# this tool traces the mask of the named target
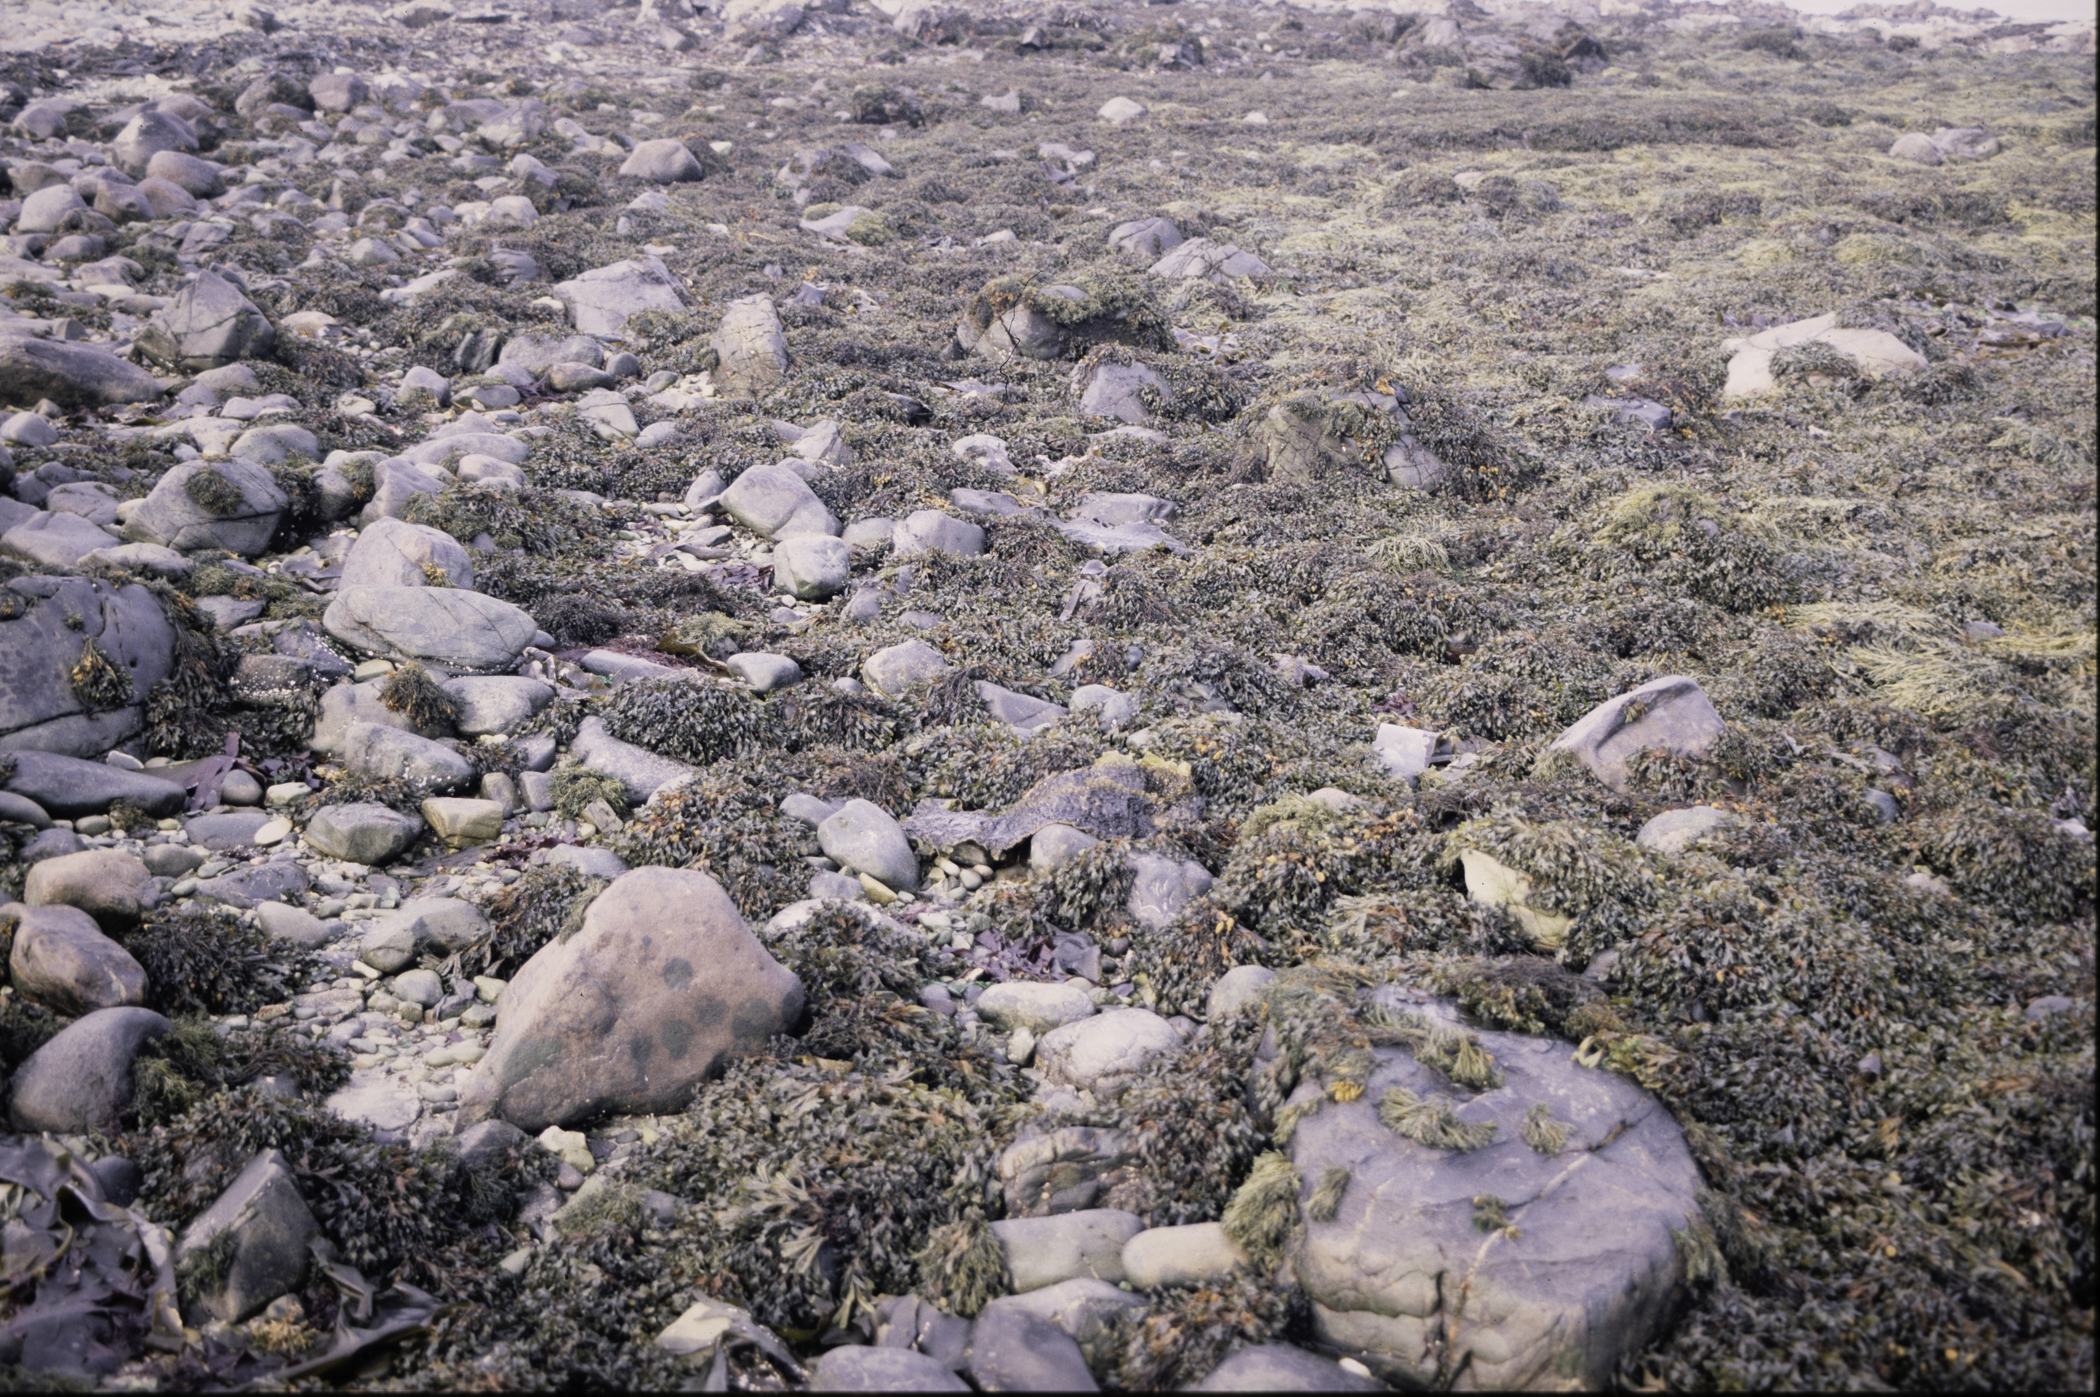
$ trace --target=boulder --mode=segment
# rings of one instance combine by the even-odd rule
[[[1248,1256],[1217,1221],[1147,1229],[1133,1236],[1126,1244],[1121,1259],[1127,1280],[1135,1289],[1215,1284],[1250,1266]]]
[[[148,772],[130,772],[98,762],[33,750],[18,750],[12,754],[13,773],[6,778],[5,790],[32,801],[51,816],[66,819],[106,812],[116,800],[125,800],[157,818],[175,815],[186,803],[185,789]]]
[[[745,652],[729,656],[724,662],[731,670],[737,673],[755,693],[773,692],[802,682],[804,674],[799,665],[789,656],[762,652]]]
[[[516,366],[539,378],[559,364],[577,364],[601,368],[605,359],[603,346],[588,335],[573,335],[559,337],[528,332],[511,336],[505,341],[496,362],[500,366]],[[520,454],[513,463],[522,463],[524,456]]]
[[[631,316],[646,310],[680,311],[685,308],[673,278],[659,259],[647,256],[585,271],[574,279],[554,285],[552,293],[568,307],[574,327],[585,335],[618,338]]]
[[[1421,1387],[1457,1371],[1467,1386],[1485,1390],[1604,1387],[1618,1362],[1659,1335],[1680,1301],[1687,1265],[1675,1237],[1698,1219],[1699,1172],[1670,1113],[1626,1078],[1573,1061],[1568,1043],[1483,1031],[1477,1035],[1503,1084],[1478,1094],[1419,1062],[1404,1048],[1373,1048],[1377,1064],[1361,1097],[1300,1117],[1288,1148],[1307,1196],[1330,1169],[1347,1170],[1347,1180],[1330,1220],[1305,1215],[1288,1259],[1313,1304],[1313,1329],[1325,1349],[1359,1360],[1387,1382]],[[1458,1124],[1495,1127],[1487,1143],[1471,1149],[1440,1148],[1403,1136],[1381,1122],[1380,1101],[1395,1087],[1424,1100],[1441,1095]],[[1300,1085],[1292,1102],[1320,1093],[1319,1082]]]
[[[984,551],[985,532],[983,528],[937,510],[921,509],[907,516],[896,528],[893,546],[894,555],[901,558],[929,551],[957,556],[978,556]]]
[[[871,1393],[930,1392],[970,1392],[974,1389],[938,1360],[911,1348],[846,1345],[827,1350],[814,1364],[810,1373],[811,1392]]]
[[[400,779],[425,792],[447,792],[466,788],[478,777],[472,763],[442,743],[379,724],[352,723],[343,731],[342,760],[351,773],[379,779]]]
[[[704,168],[683,142],[669,138],[640,141],[620,167],[618,173],[623,176],[645,179],[660,184],[697,181],[704,177]]]
[[[146,371],[99,346],[0,332],[0,403],[33,403],[47,398],[68,409],[155,401],[164,394],[160,384]]]
[[[1132,860],[1136,875],[1125,907],[1137,922],[1153,931],[1164,930],[1190,901],[1208,891],[1214,881],[1210,873],[1195,861],[1178,861],[1152,854],[1138,854]]]
[[[1118,127],[1128,126],[1142,119],[1148,114],[1148,110],[1142,102],[1126,97],[1119,96],[1110,99],[1099,109],[1097,116],[1099,120]]]
[[[1095,1209],[1038,1217],[1000,1220],[990,1225],[1006,1251],[1015,1293],[1024,1293],[1076,1278],[1091,1278],[1115,1283],[1126,1279],[1121,1257],[1125,1243],[1144,1229],[1143,1221],[1134,1213],[1112,1209]]]
[[[773,551],[774,580],[777,588],[802,600],[816,601],[823,600],[843,590],[850,578],[851,548],[841,539],[819,534],[803,534],[782,539]]]
[[[464,736],[477,736],[510,732],[536,715],[555,697],[551,686],[542,681],[522,676],[465,676],[447,681],[441,686],[459,705],[460,712],[455,727]]]
[[[1109,1336],[1117,1323],[1149,1307],[1144,1296],[1131,1293],[1106,1280],[1079,1277],[1018,1294],[998,1297],[985,1308],[1018,1308],[1053,1323],[1076,1341],[1083,1353],[1093,1355],[1101,1341]]]
[[[132,956],[103,933],[88,913],[69,906],[30,906],[11,904],[0,908],[0,929],[11,929],[13,940],[9,965],[12,983],[18,992],[67,1016],[77,1016],[97,1009],[144,1003],[147,976]]]
[[[758,466],[746,470],[720,495],[717,507],[745,527],[776,540],[803,534],[838,535],[839,523],[800,475],[782,466]]]
[[[1571,753],[1604,784],[1623,793],[1629,780],[1628,759],[1641,750],[1664,750],[1677,757],[1702,758],[1725,731],[1725,724],[1697,681],[1685,676],[1663,676],[1603,702],[1557,737],[1546,751]]]
[[[354,73],[332,72],[318,75],[308,83],[308,92],[317,111],[346,113],[368,100],[369,89],[364,79]]]
[[[463,545],[439,529],[383,518],[362,531],[343,562],[338,587],[449,587],[470,592],[474,585],[473,565]]]
[[[577,934],[545,945],[518,972],[504,992],[496,1034],[461,1096],[461,1117],[469,1123],[493,1115],[532,1132],[610,1111],[637,1113],[681,1110],[695,1089],[730,1053],[754,1050],[796,1022],[803,1007],[803,986],[765,951],[715,880],[700,872],[653,867],[625,873],[593,901]]]
[[[342,923],[325,922],[306,911],[282,902],[265,901],[256,904],[257,923],[266,934],[276,939],[310,949],[318,948],[333,940]]]
[[[78,513],[40,513],[0,534],[0,548],[37,566],[58,571],[71,571],[79,567],[81,558],[111,545],[110,535]]]
[[[1080,985],[1014,980],[987,986],[975,1006],[979,1016],[1003,1031],[1025,1029],[1039,1037],[1051,1030],[1094,1016],[1095,1007],[1091,994]]]
[[[330,857],[354,863],[376,866],[388,863],[414,843],[424,828],[421,820],[371,801],[321,807],[310,819],[304,831],[305,843]]]
[[[986,1307],[972,1324],[966,1351],[966,1369],[981,1391],[991,1392],[1093,1392],[1099,1389],[1075,1340],[1054,1323],[1019,1307]]]
[[[783,380],[789,363],[782,325],[769,297],[759,294],[731,300],[711,344],[720,358],[712,377],[734,392],[756,396],[766,392]]]
[[[31,907],[72,907],[93,918],[107,932],[131,931],[159,900],[158,886],[140,858],[116,849],[102,848],[41,860],[28,871],[23,886],[23,901]]]
[[[394,728],[421,737],[432,738],[452,735],[452,729],[444,725],[441,719],[431,723],[418,723],[408,714],[385,707],[384,696],[391,679],[383,677],[361,683],[337,683],[322,693],[309,746],[316,752],[332,755],[340,755],[345,734],[353,723],[371,723]]]
[[[824,853],[846,868],[868,875],[892,890],[906,891],[916,889],[919,881],[918,860],[898,822],[879,807],[866,800],[853,799],[817,826],[817,836]]]
[[[79,193],[68,184],[61,183],[34,190],[22,201],[21,210],[14,221],[14,229],[17,234],[55,234],[66,228],[69,223],[78,226],[76,216],[87,208]]]
[[[246,910],[264,902],[299,896],[309,889],[311,880],[298,862],[288,857],[280,857],[258,864],[252,864],[200,882],[193,896]]]
[[[1221,284],[1239,277],[1257,277],[1271,274],[1275,270],[1260,258],[1232,244],[1216,242],[1208,238],[1198,238],[1178,243],[1149,268],[1152,274],[1171,279],[1202,278]]]
[[[695,768],[613,737],[607,732],[601,717],[584,718],[570,750],[587,769],[618,778],[624,784],[629,805],[640,806],[661,788],[689,780],[697,774]]]
[[[152,1010],[136,1007],[94,1009],[60,1031],[25,1061],[12,1078],[10,1112],[14,1129],[26,1132],[78,1133],[93,1130],[114,1131],[118,1116],[131,1104],[134,1087],[132,1064],[142,1044],[172,1030],[170,1021]]]
[[[1151,421],[1151,414],[1144,401],[1147,390],[1163,396],[1170,390],[1156,371],[1141,362],[1127,365],[1104,362],[1090,365],[1082,371],[1077,384],[1080,410],[1085,416],[1111,418],[1132,424],[1143,424]]]
[[[1109,245],[1117,250],[1132,253],[1152,261],[1181,244],[1184,239],[1177,225],[1167,218],[1152,216],[1118,224],[1108,235]]]
[[[144,696],[172,671],[175,634],[152,591],[136,583],[115,588],[105,581],[79,577],[23,576],[0,584],[0,713],[0,750],[56,753],[56,760],[35,762],[7,786],[63,818],[106,810],[109,801],[129,791],[143,797],[161,814],[169,813],[163,781],[146,786],[111,768],[87,774],[65,764],[73,757],[99,756],[141,730]],[[74,678],[91,642],[112,667],[83,693]],[[67,810],[51,804],[22,781],[44,781]],[[129,683],[109,692],[106,681],[120,677]]]
[[[1073,827],[1061,824],[1049,824],[1036,831],[1030,839],[1029,864],[1031,871],[1039,877],[1054,872],[1086,849],[1101,843],[1099,839]]]
[[[195,199],[215,198],[225,192],[224,168],[215,162],[174,149],[154,153],[146,164],[145,173],[148,178],[166,182]]]
[[[1682,809],[1666,811],[1646,821],[1635,835],[1636,846],[1667,855],[1678,855],[1702,838],[1740,822],[1741,818],[1728,811],[1709,806],[1694,806]]]
[[[420,807],[425,820],[440,840],[453,850],[493,841],[501,837],[506,810],[502,802],[477,798],[433,797],[423,801]]]
[[[185,1229],[173,1255],[177,1276],[194,1277],[185,1305],[185,1318],[200,1324],[207,1318],[229,1323],[241,1322],[278,1297],[295,1292],[304,1282],[308,1264],[308,1244],[320,1231],[287,1161],[277,1149],[266,1149],[254,1155],[221,1196]]]
[[[1937,166],[1943,162],[1943,154],[1930,137],[1923,133],[1913,132],[1900,137],[1892,144],[1887,153],[1892,158],[1909,161],[1929,166]]]
[[[1046,1032],[1037,1043],[1036,1064],[1051,1082],[1106,1094],[1118,1089],[1156,1057],[1181,1050],[1183,1040],[1167,1020],[1146,1009],[1114,1008]]]
[[[334,638],[368,654],[436,663],[453,668],[486,671],[506,670],[540,630],[531,616],[518,607],[483,594],[446,588],[357,586],[341,588],[325,612],[321,623]]]
[[[192,373],[243,360],[268,358],[277,335],[271,323],[240,289],[214,272],[202,271],[170,300],[133,340],[146,357],[182,372]]]
[[[275,817],[259,809],[196,816],[185,821],[183,827],[192,847],[217,852],[233,849],[252,843],[256,833]]]
[[[162,154],[194,151],[198,146],[197,135],[186,122],[166,112],[148,109],[133,117],[111,142],[109,152],[111,164],[133,179],[143,178],[148,172],[153,159]]]
[[[219,548],[246,558],[261,554],[269,545],[290,502],[269,471],[259,464],[230,459],[178,465],[165,473],[141,506],[131,513],[123,531],[126,541],[161,545],[182,552]]]

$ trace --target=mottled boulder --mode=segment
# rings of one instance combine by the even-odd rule
[[[175,634],[153,593],[138,584],[114,587],[103,581],[79,577],[27,576],[0,583],[0,587],[0,750],[31,750],[71,757],[97,757],[141,730],[145,695],[171,672]],[[89,657],[89,644],[107,661],[107,669]],[[155,805],[165,805],[164,793],[155,792]],[[53,813],[71,819],[71,813],[46,806]],[[42,801],[34,791],[9,786]],[[48,773],[55,781],[63,768]]]
[[[504,992],[496,1035],[462,1093],[461,1118],[469,1122],[493,1115],[533,1132],[607,1111],[678,1111],[729,1053],[758,1047],[797,1021],[804,993],[796,977],[770,958],[715,880],[698,872],[653,867],[627,872],[593,901],[577,934],[545,945],[518,972]]]
[[[120,1113],[130,1106],[134,1090],[133,1063],[142,1044],[173,1029],[169,1020],[152,1010],[135,1007],[97,1009],[76,1020],[43,1045],[16,1071],[11,1084],[10,1115],[16,1131],[69,1133],[113,1129]]]
[[[104,934],[89,914],[69,906],[28,907],[20,903],[0,907],[0,929],[11,930],[13,939],[9,965],[11,980],[18,993],[67,1015],[81,1015],[97,1009],[141,1004],[145,999],[146,975],[133,956]]]
[[[268,358],[277,335],[269,320],[237,286],[213,272],[204,271],[175,295],[134,339],[142,354],[177,371],[193,373],[246,359]]]
[[[455,668],[484,671],[508,669],[539,629],[532,617],[516,606],[482,594],[446,588],[357,586],[340,589],[324,614],[321,624],[334,638],[368,654],[436,663]]]
[[[574,279],[554,285],[552,293],[569,308],[573,326],[585,335],[619,337],[630,317],[645,310],[684,310],[684,305],[672,276],[657,257],[644,257],[586,271]]]
[[[731,301],[711,342],[720,359],[713,373],[715,379],[734,392],[755,395],[764,393],[783,379],[788,366],[787,346],[778,315],[768,297],[760,293]]]
[[[312,816],[303,834],[307,844],[328,856],[350,862],[374,866],[386,864],[411,845],[423,830],[422,821],[375,802],[359,802],[323,807]]]
[[[142,505],[131,514],[123,531],[126,541],[163,545],[180,552],[217,548],[245,557],[255,557],[269,546],[290,500],[264,465],[232,459],[178,465],[164,474]]]
[[[342,762],[351,773],[379,779],[402,779],[422,792],[448,792],[464,789],[474,781],[477,774],[471,762],[444,744],[387,726],[354,722],[345,729],[342,747]]]
[[[623,176],[645,179],[660,184],[702,180],[705,172],[700,163],[683,142],[669,138],[640,141],[620,167],[618,173]]]

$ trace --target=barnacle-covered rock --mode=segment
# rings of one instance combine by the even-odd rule
[[[729,1053],[756,1047],[794,1024],[804,1005],[803,987],[757,942],[718,883],[703,873],[647,867],[625,874],[592,903],[574,937],[544,946],[511,978],[491,1048],[462,1093],[461,1115],[470,1121],[494,1115],[532,1133],[606,1111],[651,1112],[681,1109]]]

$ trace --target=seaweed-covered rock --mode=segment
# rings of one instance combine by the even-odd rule
[[[468,670],[493,671],[509,668],[539,629],[533,618],[519,607],[480,593],[425,586],[356,586],[340,590],[323,615],[322,622],[332,636],[355,649],[374,655],[431,662]]]
[[[146,587],[135,584],[118,587],[84,577],[15,577],[0,587],[0,677],[0,749],[45,752],[64,758],[99,756],[141,730],[145,695],[173,669],[176,636],[157,599]],[[95,809],[56,810],[33,791],[9,783],[9,788],[43,803],[63,818],[99,811],[121,792],[112,791]],[[69,769],[62,762],[29,764],[54,783]],[[110,781],[123,786],[122,775],[104,766]],[[70,807],[86,803],[52,791]]]
[[[1182,1038],[1166,1020],[1145,1009],[1117,1008],[1049,1030],[1037,1043],[1036,1062],[1049,1081],[1110,1094],[1158,1057],[1181,1050]]]
[[[450,792],[466,787],[478,776],[471,762],[441,743],[379,724],[351,723],[343,732],[342,761],[350,772],[379,780],[400,780],[423,792]]]
[[[998,814],[950,811],[942,800],[925,801],[903,823],[904,833],[947,850],[971,841],[998,856],[1050,824],[1065,824],[1103,839],[1144,839],[1200,817],[1203,802],[1177,774],[1138,762],[1121,753],[1108,753],[1088,769],[1058,773],[1040,781],[1008,809]]]
[[[173,1025],[159,1013],[138,1006],[96,1009],[73,1022],[45,1043],[17,1070],[10,1085],[10,1115],[16,1130],[67,1133],[113,1129],[120,1114],[131,1106],[134,1086],[133,1063],[143,1043],[171,1031]]]
[[[162,545],[183,553],[215,548],[249,558],[266,550],[291,501],[265,466],[232,459],[179,465],[165,473],[142,505],[131,514],[125,525],[124,538],[130,542]]]
[[[0,332],[0,401],[29,404],[46,398],[71,408],[151,402],[163,396],[162,386],[150,373],[96,345]]]
[[[1469,1089],[1404,1047],[1378,1048],[1359,1097],[1333,1099],[1297,1119],[1288,1150],[1307,1200],[1324,1181],[1340,1194],[1306,1210],[1290,1260],[1310,1299],[1319,1340],[1393,1381],[1509,1390],[1563,1383],[1602,1386],[1618,1361],[1662,1329],[1683,1293],[1688,1261],[1677,1237],[1701,1225],[1698,1170],[1675,1122],[1659,1103],[1624,1078],[1572,1062],[1567,1043],[1482,1032],[1478,1045],[1493,1075]],[[1306,1081],[1289,1101],[1311,1103],[1323,1086]]]
[[[731,1052],[753,1049],[794,1024],[804,1005],[801,983],[767,954],[717,883],[703,873],[647,867],[623,875],[592,903],[577,934],[542,947],[514,976],[504,993],[496,1036],[462,1094],[461,1116],[469,1122],[493,1115],[533,1132],[609,1110],[640,1112],[679,1110]]]
[[[1704,758],[1727,728],[1698,682],[1688,677],[1672,675],[1654,679],[1633,690],[1606,700],[1556,738],[1547,751],[1569,753],[1608,787],[1623,791],[1630,778],[1628,762],[1638,752],[1658,749],[1677,757]]]
[[[90,915],[107,931],[123,932],[132,929],[159,900],[159,888],[139,857],[116,849],[94,849],[40,861],[30,870],[24,883],[23,900],[31,906],[72,906]]]
[[[214,272],[202,271],[170,300],[135,338],[141,353],[178,371],[194,373],[242,360],[267,358],[276,342],[276,331],[268,319],[240,289]]]
[[[97,1009],[144,1003],[147,977],[135,959],[103,933],[91,916],[72,906],[27,907],[16,904],[0,908],[0,930],[10,930],[13,938],[9,966],[12,982],[19,993],[68,1015],[84,1014]]]
[[[338,683],[322,692],[309,745],[316,753],[339,754],[350,726],[361,723],[377,724],[425,738],[451,736],[455,726],[441,715],[419,706],[390,707],[387,702],[394,677],[385,677],[360,683]]]

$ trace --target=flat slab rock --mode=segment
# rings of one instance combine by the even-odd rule
[[[1500,1089],[1475,1094],[1420,1063],[1404,1048],[1374,1049],[1379,1063],[1359,1100],[1325,1105],[1298,1123],[1289,1147],[1307,1197],[1329,1167],[1350,1172],[1332,1221],[1307,1220],[1290,1259],[1313,1305],[1314,1326],[1321,1343],[1403,1386],[1451,1386],[1474,1391],[1606,1387],[1617,1362],[1661,1332],[1681,1298],[1686,1275],[1675,1237],[1698,1217],[1699,1171],[1674,1120],[1659,1102],[1619,1075],[1577,1065],[1566,1042],[1483,1031],[1477,1037],[1506,1080]],[[1433,1149],[1397,1134],[1379,1121],[1379,1101],[1394,1087],[1450,1098],[1458,1121],[1497,1126],[1492,1144],[1470,1151]],[[1540,1103],[1568,1130],[1559,1153],[1545,1154],[1524,1140],[1524,1116]],[[1510,1229],[1481,1230],[1476,1197],[1500,1198]],[[1319,1094],[1320,1085],[1308,1082],[1291,1099]]]

